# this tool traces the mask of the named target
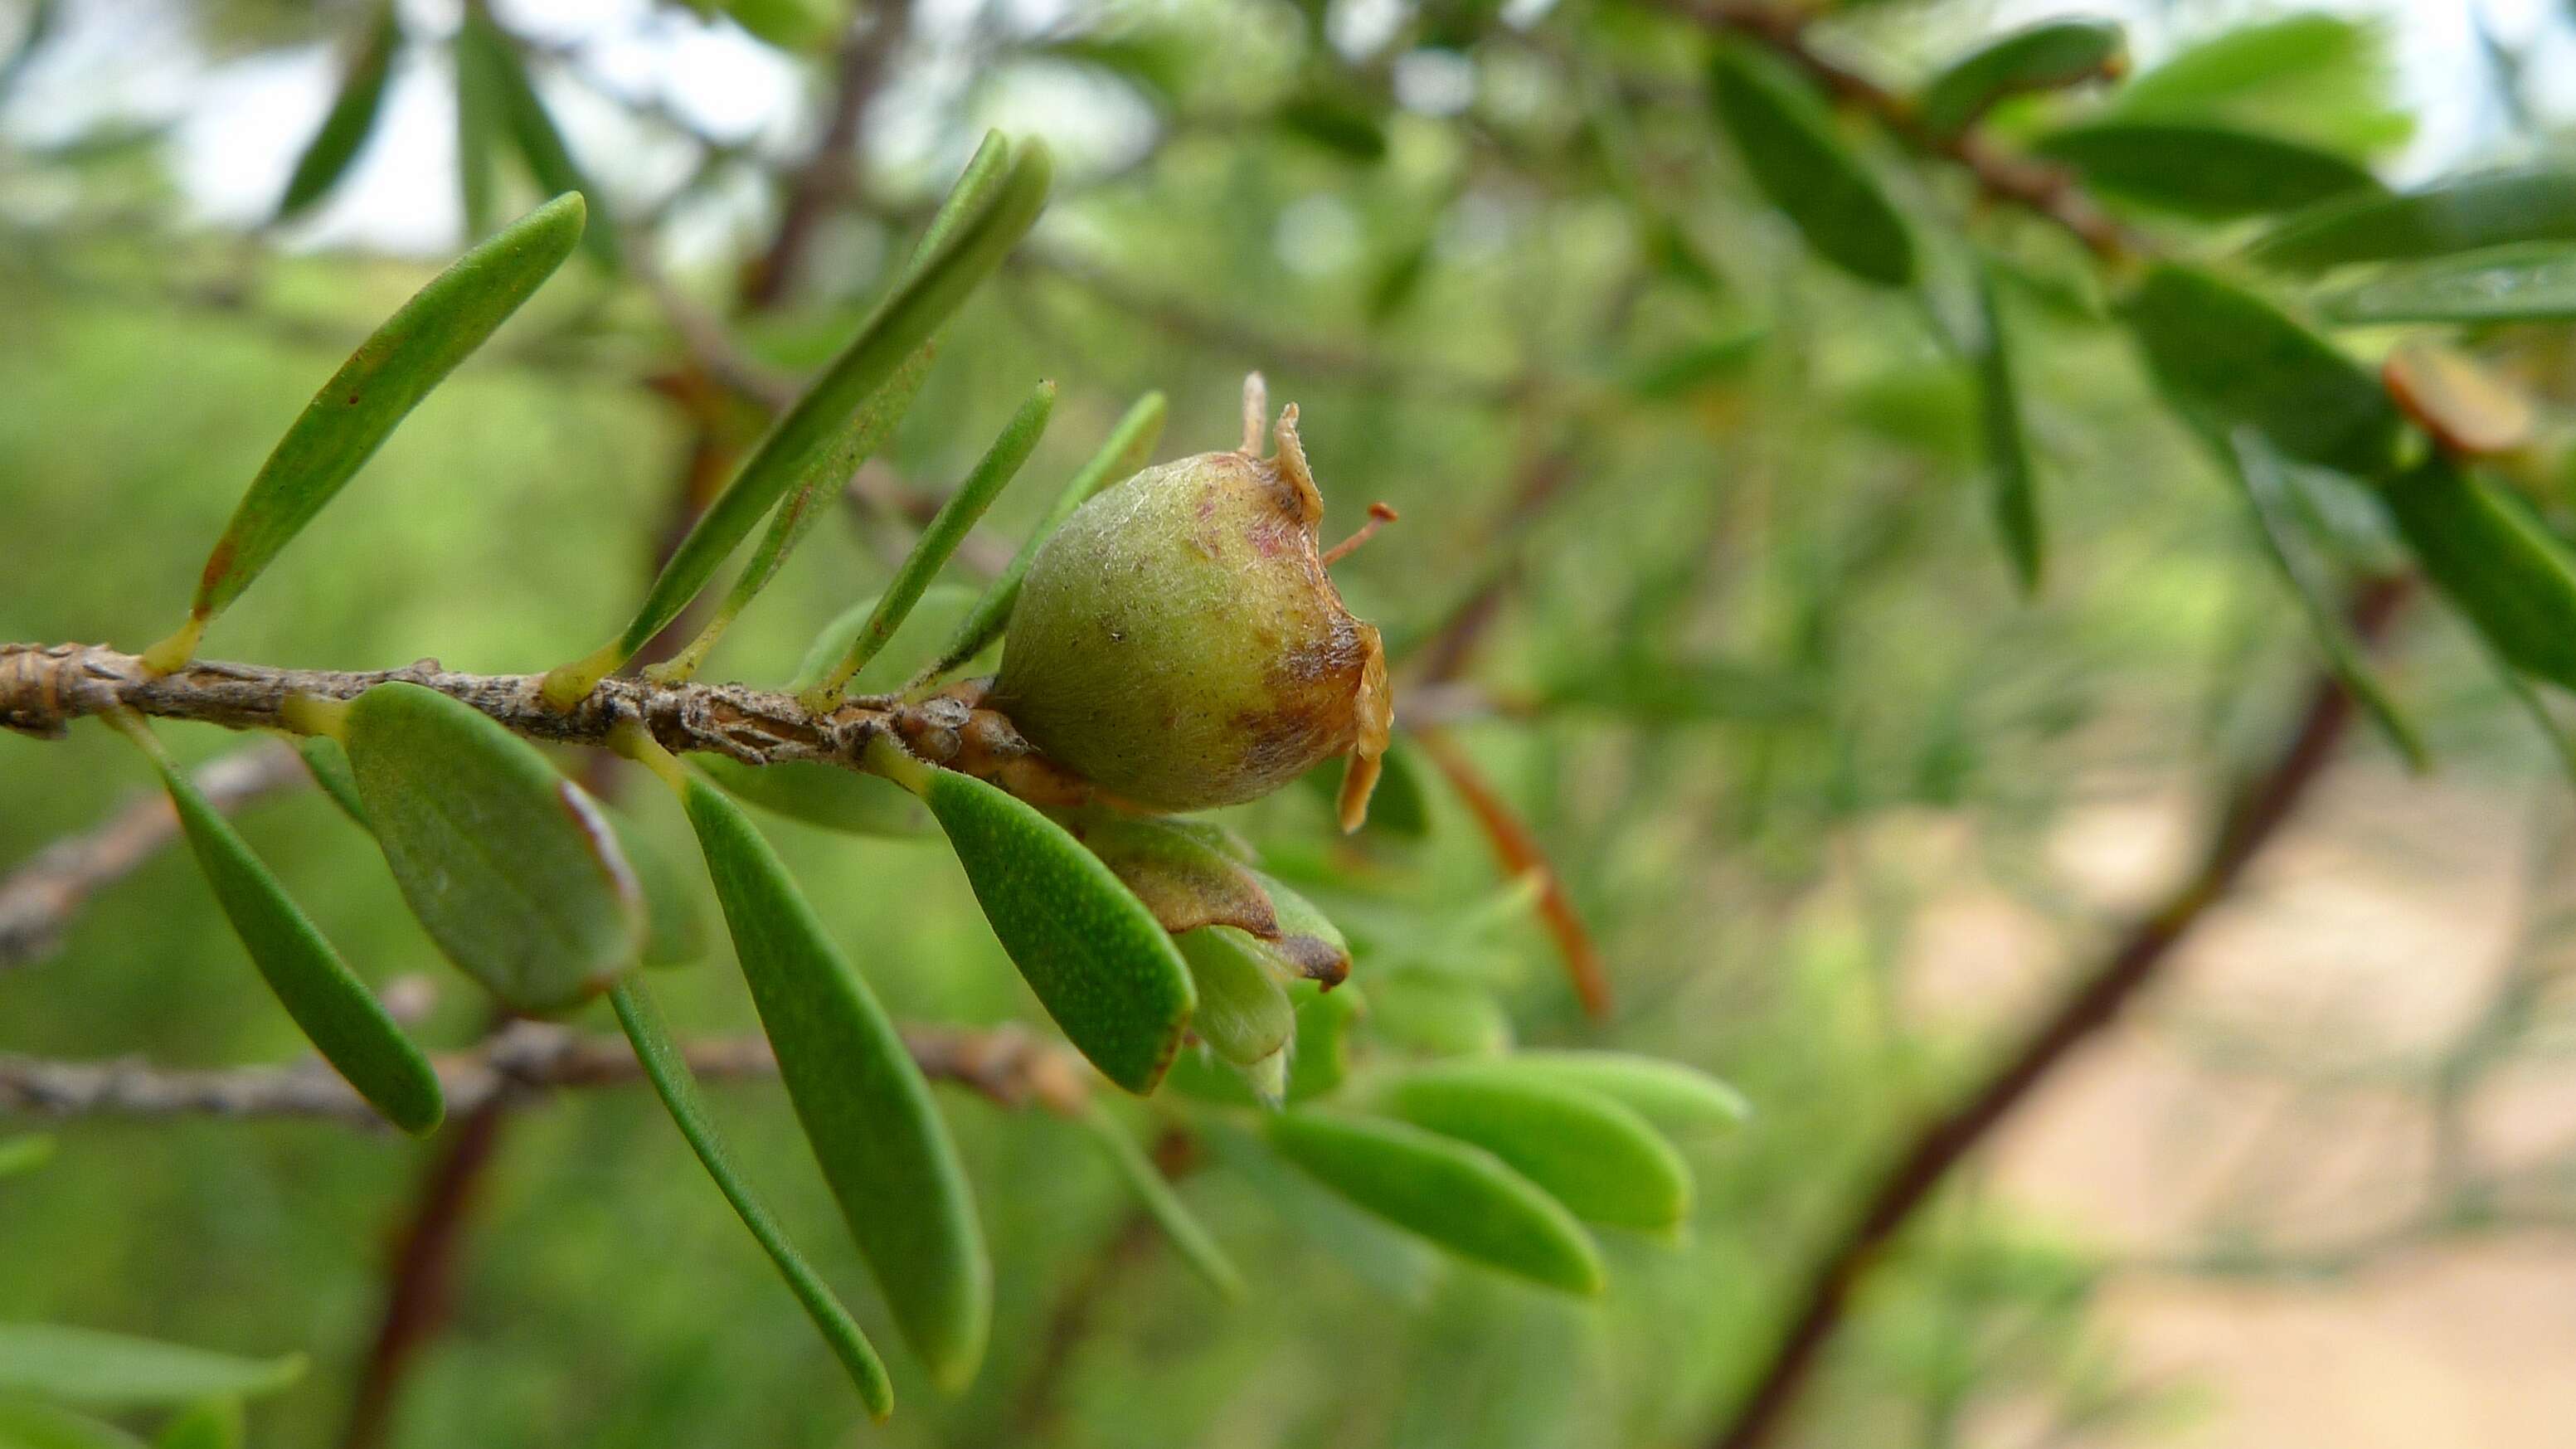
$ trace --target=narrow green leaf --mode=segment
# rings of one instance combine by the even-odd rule
[[[349,357],[288,430],[251,484],[205,565],[186,628],[145,656],[154,668],[167,670],[187,661],[198,635],[333,498],[417,404],[527,299],[562,262],[584,228],[584,202],[568,195],[539,208],[465,255],[425,286]]]
[[[578,164],[529,77],[516,45],[479,8],[469,7],[456,35],[457,48],[477,50],[476,66],[481,83],[489,85],[499,125],[512,141],[542,192],[552,196],[600,194],[582,167]],[[614,273],[621,266],[621,249],[615,226],[603,215],[600,225],[586,229],[580,240],[600,267]]]
[[[1015,477],[1042,436],[1056,396],[1055,383],[1042,381],[1006,424],[989,449],[927,525],[873,609],[829,671],[803,696],[809,708],[827,707],[892,638],[933,578],[962,544],[968,532]]]
[[[2022,418],[2021,400],[1994,276],[1982,263],[1977,272],[1977,292],[1981,324],[1977,343],[1971,354],[1979,386],[1979,412],[1991,483],[1991,512],[2016,579],[2025,597],[2035,597],[2041,587],[2044,559],[2043,533],[2036,492],[2036,480]]]
[[[255,1359],[109,1332],[42,1323],[0,1323],[0,1394],[34,1394],[72,1404],[108,1407],[187,1404],[218,1396],[252,1397],[274,1392],[300,1379],[307,1365],[303,1354]]]
[[[1210,842],[1173,821],[1127,815],[1104,807],[1066,812],[1062,824],[1109,867],[1166,930],[1176,936],[1212,925],[1227,925],[1268,938],[1279,930],[1274,904],[1253,871]]]
[[[871,1415],[883,1420],[893,1407],[892,1387],[880,1357],[829,1286],[808,1263],[732,1157],[679,1047],[672,1039],[656,1004],[640,980],[628,979],[611,990],[610,1000],[649,1081],[703,1167],[780,1273],[851,1380]]]
[[[1210,926],[1182,933],[1174,938],[1191,975],[1197,1003],[1191,1026],[1219,1057],[1237,1066],[1250,1066],[1287,1049],[1294,1037],[1295,1017],[1287,992],[1268,968],[1252,937],[1232,927]]]
[[[849,478],[886,444],[909,411],[935,358],[935,342],[927,341],[904,362],[891,379],[857,406],[847,424],[826,434],[812,448],[786,498],[772,511],[770,524],[753,555],[708,624],[674,659],[647,669],[647,676],[665,684],[688,680],[740,613],[774,576],[787,557],[827,510]],[[915,279],[959,224],[987,205],[1006,176],[1010,147],[996,132],[978,148],[911,253],[900,281]]]
[[[50,1160],[55,1150],[55,1140],[50,1134],[30,1133],[0,1139],[0,1179],[34,1170]]]
[[[999,941],[1067,1038],[1110,1080],[1138,1095],[1150,1093],[1161,1078],[1190,1020],[1196,1002],[1188,970],[1171,938],[1108,866],[1037,809],[978,779],[947,770],[926,771],[917,788],[946,834]]]
[[[295,741],[296,749],[316,783],[343,813],[362,828],[372,831],[344,748],[337,739],[322,735],[300,736]]]
[[[366,32],[323,122],[297,161],[275,213],[275,220],[288,220],[322,199],[344,176],[370,136],[377,121],[400,34],[398,18],[391,0],[379,0]]]
[[[2366,279],[2326,294],[2317,302],[2319,313],[2332,323],[2351,326],[2424,323],[2559,322],[2576,320],[2576,247],[2563,241],[2513,245],[2393,265]]]
[[[1740,1093],[1715,1077],[1675,1062],[1624,1052],[1576,1050],[1516,1051],[1509,1060],[1514,1070],[1525,1075],[1542,1076],[1603,1095],[1623,1104],[1666,1133],[1686,1137],[1712,1135],[1736,1130],[1752,1112]]]
[[[2063,89],[2092,79],[2116,77],[2127,69],[2123,33],[2117,25],[2087,19],[2045,22],[1999,37],[1953,62],[1927,84],[1917,104],[1917,119],[1934,137],[1956,137],[2002,99],[2025,93]]]
[[[926,681],[947,674],[978,654],[1002,636],[1028,568],[1039,546],[1079,505],[1108,486],[1126,480],[1144,465],[1160,435],[1168,408],[1161,392],[1148,392],[1131,405],[1097,451],[1073,477],[998,578],[994,579],[939,655],[919,676]]]
[[[514,1010],[533,1013],[565,1010],[600,992],[637,962],[646,938],[647,914],[635,877],[598,805],[530,745],[466,704],[420,686],[394,681],[373,687],[348,706],[343,737],[362,801],[389,866],[415,916],[448,958]]]
[[[1407,1124],[1307,1109],[1265,1118],[1271,1146],[1299,1169],[1361,1207],[1457,1255],[1565,1292],[1588,1295],[1600,1291],[1604,1273],[1594,1245],[1565,1207],[1486,1150]]]
[[[669,560],[623,635],[589,658],[548,675],[545,697],[565,708],[650,640],[698,594],[721,563],[793,485],[809,452],[897,370],[999,265],[1044,206],[1052,168],[1045,146],[1033,141],[1017,149],[1007,176],[984,206],[958,225],[931,257],[888,295],[845,349],[769,433],[730,485],[701,516]]]
[[[1903,219],[1862,160],[1837,135],[1821,101],[1803,81],[1787,73],[1770,56],[1730,44],[1717,50],[1712,67],[1712,101],[1757,186],[1797,227],[1817,254],[1862,281],[1893,287],[1908,285],[1916,272],[1914,241]]]
[[[203,1402],[184,1410],[165,1423],[153,1441],[154,1449],[243,1449],[246,1437],[245,1413],[241,1401],[231,1397],[220,1397]]]
[[[150,756],[173,803],[188,844],[233,929],[276,998],[315,1048],[370,1105],[404,1131],[422,1135],[438,1127],[445,1111],[440,1084],[431,1065],[255,854],[137,719],[117,723]]]
[[[43,1402],[0,1396],[0,1449],[143,1449],[143,1442],[117,1426]]]
[[[647,677],[661,684],[687,682],[746,607],[763,591],[815,524],[837,504],[842,488],[867,460],[881,450],[908,413],[935,359],[935,344],[925,342],[883,386],[861,403],[846,424],[820,442],[808,455],[794,484],[770,515],[769,525],[737,579],[702,630],[673,659],[646,668]]]
[[[992,1274],[966,1174],[922,1074],[867,985],[832,942],[810,904],[749,818],[712,786],[692,775],[682,779],[681,798],[698,837],[754,1000],[800,1122],[849,1227],[908,1341],[941,1388],[954,1391],[971,1379],[983,1355],[991,1314]]]
[[[2378,382],[2341,352],[2264,301],[2206,273],[2174,265],[2159,265],[2120,307],[2161,390],[2176,408],[2211,436],[2227,437],[2240,427],[2253,427],[2282,455],[2367,480],[2383,478],[2392,464],[2401,424],[2395,408]]]
[[[451,45],[451,61],[455,76],[456,137],[460,212],[465,240],[470,246],[491,232],[498,181],[497,158],[504,136],[502,85],[493,73],[484,46],[466,30],[458,30]]]
[[[2436,453],[2379,490],[2379,496],[2425,572],[2512,667],[2576,690],[2576,572],[2567,549],[2515,498]]]
[[[2221,220],[2277,213],[2358,193],[2387,195],[2368,170],[2340,155],[2295,142],[2220,125],[2186,122],[2110,120],[2068,127],[2040,138],[2035,150],[2076,168],[2091,186],[2104,193],[2195,218]]]
[[[1673,1147],[1638,1113],[1608,1096],[1537,1073],[1518,1073],[1508,1057],[1494,1061],[1449,1064],[1410,1071],[1385,1084],[1376,1102],[1392,1116],[1486,1149],[1588,1221],[1644,1231],[1676,1227],[1687,1214],[1694,1190],[1690,1171]]]
[[[1079,1117],[1120,1177],[1188,1265],[1226,1302],[1240,1302],[1247,1294],[1241,1273],[1196,1216],[1190,1212],[1149,1157],[1099,1102],[1093,1100]]]
[[[2248,254],[2257,263],[2293,271],[2320,272],[2353,263],[2431,258],[2520,243],[2576,241],[2576,168],[2549,166],[2477,173],[2445,179],[2404,194],[2353,196],[2289,218],[2251,247]]]
[[[2429,767],[2429,755],[2420,735],[2379,680],[2341,614],[2327,565],[2299,531],[2291,481],[2281,460],[2255,429],[2240,428],[2218,448],[2222,461],[2244,491],[2261,537],[2274,561],[2300,603],[2320,649],[2336,676],[2415,772]]]

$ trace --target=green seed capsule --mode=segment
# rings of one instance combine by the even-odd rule
[[[1167,813],[1239,803],[1268,794],[1335,754],[1352,755],[1340,806],[1345,829],[1362,820],[1392,719],[1379,632],[1348,613],[1326,572],[1316,533],[1324,509],[1298,440],[1294,405],[1279,416],[1276,457],[1259,458],[1258,380],[1247,385],[1247,446],[1150,467],[1083,504],[1037,551],[1010,622],[1000,672],[988,701],[1053,761],[1128,803]]]

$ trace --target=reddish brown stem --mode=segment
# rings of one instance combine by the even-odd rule
[[[401,1235],[389,1267],[386,1297],[378,1330],[366,1359],[341,1440],[342,1449],[372,1449],[385,1442],[400,1389],[414,1356],[442,1329],[451,1309],[453,1272],[469,1210],[484,1169],[494,1154],[509,1109],[497,1099],[484,1103],[454,1125],[422,1183],[413,1216]]]
[[[1368,521],[1351,535],[1324,553],[1321,561],[1327,568],[1347,557],[1370,540],[1384,524],[1398,520],[1400,515],[1392,506],[1381,501],[1370,503]]]
[[[2106,262],[2120,262],[2150,250],[2099,206],[2067,169],[2007,151],[1973,128],[1956,135],[1937,134],[1921,125],[1909,100],[1815,49],[1806,34],[1811,14],[1794,7],[1761,0],[1656,0],[1662,8],[1710,30],[1739,34],[1758,42],[1806,72],[1840,100],[1869,114],[1916,151],[1946,158],[1966,169],[1986,197],[2025,209],[2061,227]]]
[[[1953,1108],[1924,1125],[1864,1200],[1857,1214],[1812,1270],[1793,1316],[1732,1416],[1709,1441],[1714,1449],[1752,1449],[1771,1440],[1831,1339],[1845,1320],[1854,1289],[1894,1238],[1967,1154],[1986,1139],[2074,1049],[2115,1020],[2124,1006],[2154,980],[2187,935],[2233,887],[2325,772],[2353,713],[2352,699],[2329,673],[2313,681],[2298,721],[2270,766],[2246,779],[2233,794],[2199,868],[2116,943],[2116,947],[2040,1020],[2021,1045]],[[2355,630],[2366,640],[2382,637],[2409,589],[2405,580],[2381,580],[2360,590],[2351,609]]]
[[[1515,877],[1534,876],[1540,885],[1539,914],[1560,955],[1574,991],[1586,1014],[1596,1020],[1606,1018],[1612,1007],[1612,993],[1603,961],[1559,877],[1534,835],[1464,752],[1440,730],[1416,728],[1408,733],[1471,809],[1504,871]]]

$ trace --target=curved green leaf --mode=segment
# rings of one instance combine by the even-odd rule
[[[2436,453],[2377,491],[2403,538],[2427,574],[2507,663],[2537,676],[2576,690],[2576,559],[2518,500]]]
[[[287,220],[314,205],[340,181],[365,144],[376,124],[400,33],[396,10],[390,0],[380,0],[337,94],[319,128],[296,163],[275,213],[275,220]]]
[[[559,266],[584,228],[584,203],[578,195],[558,197],[467,253],[424,287],[352,354],[287,431],[247,490],[204,567],[186,628],[145,655],[155,669],[172,669],[192,655],[197,636],[333,498],[417,404],[527,299]]]
[[[33,1394],[68,1403],[109,1407],[184,1404],[219,1396],[252,1397],[280,1390],[303,1376],[307,1359],[301,1354],[255,1359],[110,1332],[42,1323],[0,1323],[0,1394]]]
[[[2287,270],[2317,272],[2355,263],[2436,257],[2519,243],[2576,241],[2576,168],[2554,166],[2478,173],[2441,180],[2404,194],[2353,197],[2289,218],[2248,249],[2253,261]]]
[[[1315,86],[1289,97],[1276,109],[1275,120],[1283,130],[1348,160],[1371,164],[1385,159],[1389,145],[1385,125],[1375,111],[1357,97],[1337,89]]]
[[[842,1366],[873,1417],[884,1419],[893,1407],[892,1386],[879,1356],[832,1290],[805,1259],[732,1158],[680,1049],[670,1036],[658,1008],[641,981],[629,979],[613,989],[609,999],[647,1077],[692,1150],[748,1230],[766,1252]]]
[[[0,1449],[143,1449],[143,1442],[117,1426],[46,1403],[0,1396]]]
[[[30,1133],[0,1139],[0,1179],[34,1170],[50,1160],[56,1148],[55,1139],[50,1134]]]
[[[489,87],[489,98],[502,131],[511,139],[542,193],[554,196],[599,194],[574,157],[527,73],[516,44],[495,25],[480,7],[469,7],[454,40],[459,51],[474,50],[478,82]],[[614,227],[603,214],[601,225],[587,229],[580,240],[598,265],[612,273],[621,266],[621,247]]]
[[[172,1417],[153,1438],[154,1449],[242,1449],[246,1439],[245,1413],[240,1400],[223,1396],[200,1403]],[[5,1433],[0,1433],[0,1441],[5,1441]]]
[[[341,733],[368,817],[405,900],[443,954],[512,1009],[533,1014],[567,1009],[598,993],[637,962],[646,939],[647,915],[637,882],[599,805],[527,743],[468,705],[422,686],[394,681],[373,687],[348,706]]]
[[[445,1114],[441,1086],[432,1066],[228,822],[207,801],[138,719],[118,724],[150,756],[173,803],[188,844],[233,929],[277,999],[314,1047],[376,1110],[404,1131],[422,1135],[437,1127]]]
[[[2340,325],[2365,326],[2420,322],[2443,323],[2554,322],[2576,320],[2576,247],[2562,241],[2507,246],[2391,266],[2364,280],[2322,296],[2317,303],[2321,316]]]
[[[768,434],[731,484],[699,518],[671,557],[623,634],[589,658],[549,674],[545,696],[558,707],[567,706],[661,631],[700,592],[716,569],[799,478],[806,457],[914,353],[994,270],[1035,220],[1045,201],[1053,167],[1044,144],[1032,141],[1016,149],[1007,175],[981,206],[883,300],[851,342]]]
[[[2386,194],[2369,171],[2343,156],[2295,142],[2220,125],[2186,122],[2110,120],[2069,127],[2042,137],[2035,150],[2072,166],[2098,191],[2196,218],[2219,220],[2276,213],[2357,193]]]
[[[1270,1144],[1295,1167],[1363,1208],[1459,1256],[1569,1293],[1598,1293],[1604,1274],[1594,1244],[1564,1206],[1486,1150],[1408,1124],[1306,1109],[1265,1118]]]
[[[849,965],[774,852],[745,814],[708,783],[688,774],[680,786],[756,1005],[805,1135],[903,1333],[941,1388],[956,1390],[972,1377],[983,1355],[991,1313],[992,1274],[967,1177],[924,1077],[862,977]]]
[[[2342,615],[2326,565],[2299,530],[2291,480],[2279,458],[2257,431],[2242,427],[2218,448],[2222,462],[2244,491],[2267,549],[2297,598],[2330,668],[2413,770],[2422,771],[2429,766],[2429,755],[2420,735],[2379,680]]]
[[[890,380],[861,403],[844,427],[827,436],[807,455],[795,483],[770,515],[769,525],[740,574],[701,631],[673,659],[646,668],[646,675],[658,683],[681,683],[693,677],[700,664],[748,605],[763,591],[816,523],[838,503],[841,489],[867,460],[879,452],[908,413],[935,359],[935,343],[926,343],[901,365]]]
[[[2006,97],[2032,92],[2062,89],[2091,79],[2115,77],[2126,69],[2126,46],[2119,26],[2090,20],[2063,20],[2043,23],[2002,36],[1958,59],[1933,78],[1922,91],[1915,113],[1920,124],[1936,138],[1954,138]]]
[[[834,664],[804,696],[809,708],[828,705],[892,638],[935,575],[963,543],[968,532],[1014,478],[1042,436],[1057,392],[1053,382],[1041,382],[1015,413],[974,468],[928,523],[874,607]]]
[[[1903,219],[1861,159],[1834,132],[1829,114],[1811,88],[1767,56],[1736,45],[1720,47],[1712,63],[1711,99],[1757,186],[1797,227],[1817,254],[1862,281],[1893,287],[1910,284],[1917,268],[1913,239]]]
[[[1237,1066],[1250,1066],[1287,1048],[1295,1036],[1295,1017],[1288,995],[1249,936],[1232,927],[1210,926],[1177,934],[1174,939],[1189,970],[1197,1001],[1192,1027],[1218,1056]]]
[[[2021,401],[1993,272],[1981,264],[1977,272],[1977,291],[1981,325],[1971,356],[1979,386],[1979,414],[1991,480],[1991,512],[2018,584],[2026,597],[2037,595],[2041,584],[2044,560],[2042,524],[2037,501],[2035,474],[2022,419]]]
[[[1196,1004],[1189,972],[1171,938],[1106,864],[1040,811],[979,779],[911,764],[923,773],[903,782],[922,796],[943,828],[1000,943],[1067,1038],[1110,1080],[1138,1095],[1152,1092],[1172,1058]]]
[[[1563,1082],[1617,1100],[1666,1133],[1682,1136],[1698,1136],[1733,1131],[1751,1115],[1751,1108],[1739,1092],[1706,1072],[1665,1060],[1626,1052],[1581,1050],[1532,1050],[1513,1053],[1509,1063],[1516,1072]]]
[[[925,680],[944,675],[964,664],[1002,636],[1025,575],[1040,545],[1080,504],[1110,485],[1126,480],[1144,465],[1162,431],[1168,402],[1161,392],[1148,392],[1131,405],[1094,455],[1078,470],[1002,572],[990,584],[938,656],[919,675]]]
[[[2212,436],[2227,437],[2240,427],[2252,427],[2283,455],[2367,480],[2382,478],[2392,464],[2401,426],[2398,413],[2378,382],[2336,348],[2264,301],[2206,273],[2174,265],[2159,265],[2120,307],[2162,391],[2177,409]]]
[[[1090,1132],[1117,1173],[1184,1260],[1220,1297],[1230,1302],[1241,1302],[1246,1292],[1242,1275],[1212,1236],[1180,1200],[1173,1187],[1121,1125],[1096,1100],[1088,1104],[1079,1119]]]
[[[1642,1230],[1661,1230],[1680,1224],[1694,1195],[1690,1170],[1673,1148],[1639,1113],[1602,1094],[1539,1074],[1518,1072],[1507,1058],[1491,1062],[1450,1064],[1411,1071],[1386,1084],[1376,1102],[1389,1114],[1436,1132],[1482,1147],[1561,1201],[1580,1219]]]

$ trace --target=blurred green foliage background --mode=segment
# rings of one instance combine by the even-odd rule
[[[1678,1241],[1612,1240],[1610,1292],[1576,1305],[1440,1260],[1302,1183],[1224,1128],[1203,1135],[1182,1190],[1252,1276],[1251,1301],[1223,1307],[1149,1234],[1077,1126],[943,1090],[997,1255],[995,1352],[969,1392],[945,1402],[900,1361],[896,1420],[864,1426],[836,1369],[642,1090],[567,1091],[507,1114],[450,1269],[452,1314],[402,1388],[394,1445],[1596,1446],[1694,1443],[1766,1348],[1800,1269],[1903,1128],[1970,1074],[2011,1022],[1973,999],[1927,1021],[1899,978],[1926,905],[1968,891],[2008,895],[2071,970],[2114,922],[2050,852],[2071,813],[2104,799],[2207,797],[2294,706],[2312,646],[2221,481],[2151,396],[2080,249],[2036,220],[1976,205],[1954,173],[1853,132],[1907,209],[1966,222],[2006,271],[2049,539],[2046,588],[2024,603],[1993,540],[1969,376],[1912,309],[1819,266],[1749,185],[1697,94],[1702,52],[1667,15],[1615,5],[1400,7],[1399,42],[1355,51],[1296,4],[1212,3],[1050,12],[966,5],[913,24],[790,306],[731,322],[745,352],[782,373],[817,362],[849,329],[982,123],[1073,128],[1061,197],[1019,259],[962,314],[879,476],[932,497],[952,486],[1035,378],[1063,387],[1054,428],[984,531],[1007,545],[1139,391],[1171,394],[1163,457],[1232,445],[1243,370],[1298,404],[1336,538],[1384,499],[1403,519],[1335,572],[1354,609],[1400,643],[1433,636],[1488,579],[1508,579],[1460,736],[1541,838],[1611,966],[1617,1009],[1591,1024],[1458,799],[1436,786],[1426,844],[1342,846],[1303,790],[1234,812],[1274,866],[1335,911],[1370,972],[1464,978],[1496,993],[1522,1043],[1617,1045],[1703,1066],[1741,1087],[1758,1115],[1738,1137],[1693,1148],[1702,1200]],[[38,51],[0,126],[0,640],[149,642],[178,618],[208,540],[310,389],[430,268],[368,245],[345,208],[302,230],[242,231],[201,216],[168,147],[104,114],[58,128]],[[637,598],[669,523],[698,421],[672,402],[673,330],[645,284],[573,265],[415,417],[208,641],[207,656],[285,665],[534,671],[588,648]],[[254,1409],[254,1444],[334,1444],[383,1298],[389,1246],[440,1147],[323,1123],[67,1122],[47,1168],[0,1182],[0,1313],[314,1360],[304,1381]],[[2092,1303],[2117,1264],[2070,1224],[1970,1188],[1928,1215],[1799,1422],[1799,1443],[2150,1443],[2194,1415],[2190,1390],[2133,1378]],[[195,1066],[286,1061],[300,1050],[183,857],[165,852],[83,911],[58,954],[0,972],[0,1051]],[[772,838],[898,1019],[1038,1021],[945,852],[762,819]],[[677,183],[668,125],[612,108],[575,77],[611,51],[585,29],[500,7],[552,47],[548,86],[627,224],[663,240],[670,284],[720,314],[769,226],[792,125]],[[425,1043],[470,1043],[487,1011],[433,955],[364,839],[315,791],[258,803],[241,827],[364,977],[436,981]],[[2399,678],[2453,775],[2526,789],[2550,767],[2465,632],[2428,612],[2408,624]],[[907,535],[856,506],[827,521],[716,657],[715,677],[781,681],[820,622],[878,588]],[[130,22],[213,68],[312,54],[353,26],[353,6],[68,4],[67,74],[99,75],[93,28]],[[0,866],[99,820],[148,783],[125,744],[89,727],[58,743],[0,739]],[[2402,135],[2382,65],[2363,41],[2331,65],[2244,82],[2231,105],[2369,159]],[[864,1283],[775,1086],[722,1088],[727,1127],[829,1275]],[[1854,7],[1832,33],[1892,77],[1912,76],[2003,22],[1957,1]],[[686,1036],[751,1030],[741,983],[718,960],[656,982]],[[682,859],[688,835],[662,793],[621,778],[615,798]],[[595,16],[597,31],[730,25],[638,5]],[[2166,51],[2242,17],[2195,6],[2158,22]],[[1142,117],[1142,141],[1084,144],[1092,111]],[[237,746],[217,730],[163,731],[191,761]],[[2006,138],[2069,105],[2050,97],[1998,115]],[[781,65],[823,94],[831,49]],[[427,52],[453,14],[404,7]],[[1991,1430],[1999,1405],[2029,1413],[2040,1438]],[[1120,1102],[1141,1131],[1167,1109]]]

